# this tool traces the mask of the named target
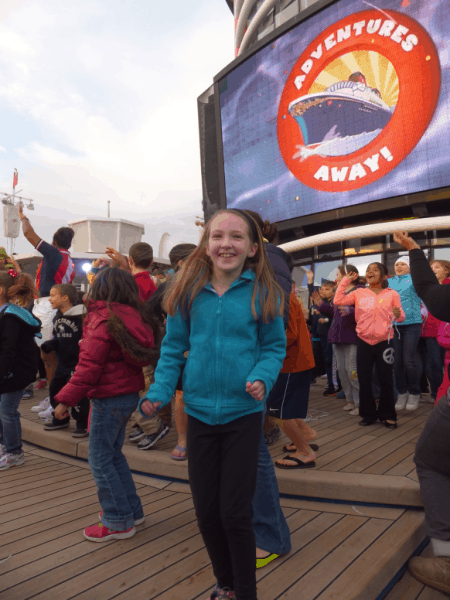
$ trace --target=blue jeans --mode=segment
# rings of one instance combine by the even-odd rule
[[[138,404],[139,398],[138,392],[114,397],[98,399],[93,399],[90,426],[89,459],[90,467],[96,484],[99,501],[103,511],[102,520],[103,525],[113,530],[125,531],[134,526],[134,520],[144,517],[142,505],[135,486],[130,469],[122,452],[127,423]]]
[[[393,346],[394,348],[394,370],[396,386],[399,394],[404,394],[408,392],[411,395],[420,395],[421,360],[418,354],[418,344],[421,332],[421,324],[411,324],[409,325],[398,325],[394,330]]]
[[[431,396],[433,400],[436,400],[437,392],[443,380],[444,374],[444,362],[446,350],[445,348],[441,347],[435,338],[427,337],[425,340],[427,352],[425,367],[426,373],[429,380],[431,391]]]
[[[256,547],[267,552],[281,555],[288,553],[291,549],[290,531],[280,505],[279,490],[272,458],[265,442],[264,434],[262,431],[259,451],[256,489],[252,504],[253,514],[253,523],[256,541]]]
[[[24,389],[18,391],[2,394],[0,396],[0,444],[4,445],[8,454],[20,454],[22,450],[21,431],[20,414],[18,410]]]

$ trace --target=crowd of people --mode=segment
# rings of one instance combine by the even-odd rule
[[[38,413],[47,432],[68,428],[72,417],[76,424],[73,437],[89,437],[89,463],[97,488],[100,505],[99,524],[85,527],[84,538],[96,542],[132,537],[146,517],[122,448],[130,424],[129,440],[141,450],[149,450],[168,433],[174,408],[178,440],[170,458],[179,461],[188,459],[188,473],[198,523],[217,581],[209,599],[256,600],[256,569],[290,551],[290,533],[281,509],[274,465],[268,448],[283,430],[292,443],[283,446],[287,455],[274,463],[280,469],[310,469],[316,467],[317,432],[306,424],[311,383],[326,377],[324,395],[345,398],[345,409],[365,427],[379,422],[389,429],[397,428],[397,411],[416,411],[428,385],[435,407],[416,448],[416,462],[435,559],[412,559],[410,569],[426,584],[442,578],[442,564],[450,565],[450,516],[445,492],[450,489],[450,470],[445,459],[450,415],[448,400],[450,351],[449,304],[450,262],[436,260],[429,264],[423,252],[408,235],[397,231],[394,238],[406,251],[398,258],[392,278],[383,263],[370,263],[363,278],[353,265],[340,266],[335,282],[326,280],[316,289],[312,270],[308,272],[310,306],[304,306],[293,278],[294,260],[278,246],[278,228],[251,210],[220,210],[206,223],[200,245],[181,244],[170,250],[170,272],[153,271],[153,250],[144,241],[131,246],[128,258],[113,248],[105,248],[105,258],[95,262],[89,275],[90,291],[82,295],[73,284],[75,271],[70,252],[74,230],[60,227],[50,245],[39,237],[21,210],[20,216],[25,237],[43,256],[35,279],[22,272],[16,261],[0,248],[0,471],[24,464],[18,407],[39,375],[38,389],[48,388],[49,396],[32,410]]]

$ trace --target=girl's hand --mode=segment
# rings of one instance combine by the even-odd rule
[[[399,230],[393,234],[394,241],[408,250],[416,249],[420,249],[420,247],[413,239],[409,237],[408,232],[403,232]]]
[[[325,318],[321,318],[317,321],[319,321],[319,323],[323,324],[327,322],[327,319]]]
[[[156,413],[162,403],[160,402],[151,403],[149,400],[145,400],[142,404],[141,407],[142,411],[149,417]]]
[[[358,279],[359,278],[359,274],[355,272],[351,272],[346,275],[351,281],[354,281]]]
[[[400,317],[401,313],[400,308],[399,308],[396,306],[394,306],[393,309],[393,313],[395,317],[396,318]]]
[[[266,394],[265,384],[262,381],[258,380],[252,384],[249,382],[247,382],[246,391],[255,399],[259,401],[263,400]]]
[[[314,305],[319,306],[323,302],[318,292],[315,292],[311,294],[311,299]]]
[[[58,405],[54,410],[54,417],[59,420],[62,420],[67,417],[71,415],[69,415],[68,407],[62,404],[58,404]]]
[[[307,270],[306,273],[308,281],[309,284],[313,283],[314,279],[314,274],[312,270]]]

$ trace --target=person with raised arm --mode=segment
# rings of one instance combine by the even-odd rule
[[[336,291],[333,303],[337,306],[355,306],[355,314],[357,338],[357,371],[360,390],[360,426],[370,426],[378,420],[390,429],[398,428],[393,386],[393,373],[394,351],[390,342],[395,321],[402,322],[405,318],[399,295],[396,291],[388,288],[388,273],[385,265],[375,262],[368,265],[366,272],[367,288],[358,288],[346,294],[346,290],[351,281],[355,281],[360,277],[357,272],[350,273],[342,279]],[[376,364],[380,382],[381,394],[378,408],[375,402],[372,387],[373,364]]]
[[[23,207],[19,204],[19,216],[21,220],[22,228],[25,237],[43,257],[39,265],[36,277],[36,284],[40,297],[34,302],[33,315],[42,321],[42,339],[36,342],[40,345],[52,338],[53,318],[56,312],[50,302],[50,290],[55,284],[72,283],[75,276],[75,268],[69,252],[74,234],[74,229],[67,227],[60,227],[53,236],[52,245],[46,242],[35,232],[28,219],[23,212]],[[45,366],[48,386],[50,384],[56,369],[57,361],[55,353],[45,354],[41,352],[41,357]],[[43,410],[50,407],[49,397],[41,406]]]
[[[450,595],[450,506],[449,502],[450,490],[450,417],[449,390],[440,400],[430,414],[417,443],[414,457],[425,511],[426,533],[430,538],[434,556],[429,558],[417,557],[410,559],[408,566],[410,573],[421,582]],[[396,231],[393,237],[395,241],[409,251],[411,275],[416,292],[434,318],[450,323],[450,285],[441,285],[419,246],[406,232]]]

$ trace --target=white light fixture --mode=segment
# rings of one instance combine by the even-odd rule
[[[87,273],[92,270],[92,264],[88,262],[87,262],[82,265],[82,267],[83,271]]]

